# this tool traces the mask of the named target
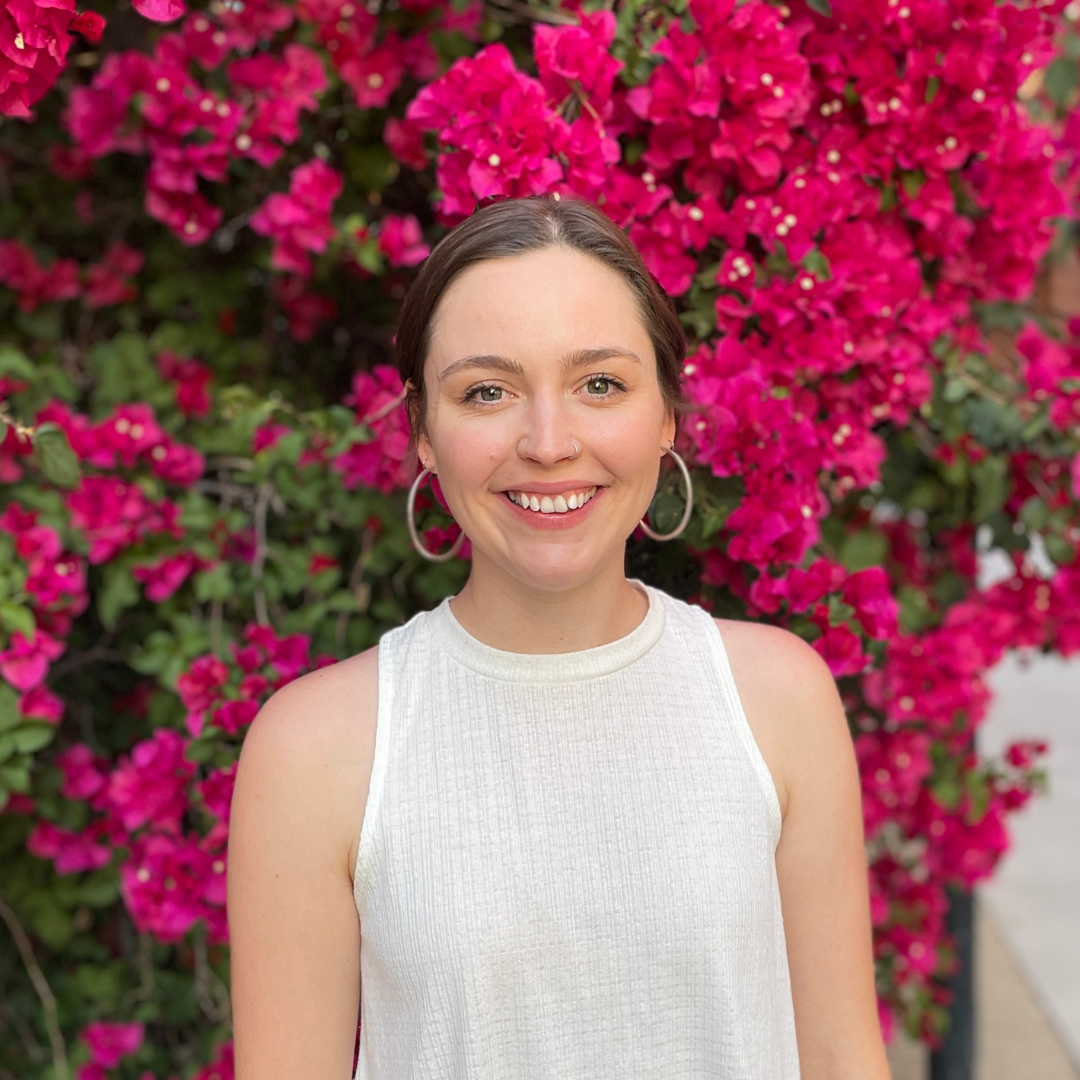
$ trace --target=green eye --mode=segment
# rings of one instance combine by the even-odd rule
[[[603,396],[607,394],[611,385],[610,380],[603,377],[596,377],[589,380],[586,385],[587,389],[589,393]]]
[[[502,391],[501,387],[491,386],[480,387],[478,391],[479,400],[489,403],[497,402],[501,397]]]

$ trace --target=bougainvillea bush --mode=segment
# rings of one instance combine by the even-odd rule
[[[1044,744],[1033,737],[988,760],[974,738],[989,703],[985,675],[1011,648],[1080,652],[1080,328],[1040,300],[1048,259],[1071,244],[1076,185],[1074,5],[978,0],[691,1],[371,0],[132,1],[0,0],[0,765],[0,1079],[231,1077],[226,880],[229,804],[240,743],[261,702],[295,676],[375,644],[381,633],[462,586],[469,556],[431,566],[409,547],[402,495],[416,473],[391,345],[396,310],[415,269],[444,231],[490,198],[550,192],[593,199],[628,233],[679,308],[691,343],[678,448],[693,465],[697,509],[685,539],[666,546],[631,538],[628,569],[723,616],[774,621],[806,637],[830,664],[844,698],[861,767],[880,1012],[887,1038],[900,1025],[935,1046],[945,1029],[955,949],[943,926],[949,887],[969,888],[990,875],[1009,842],[1008,819],[1042,784]],[[436,491],[420,507],[429,546],[457,535]],[[660,529],[682,511],[675,474],[665,475],[650,513]],[[993,550],[1006,569],[988,581],[978,555]]]

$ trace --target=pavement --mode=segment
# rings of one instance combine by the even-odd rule
[[[975,961],[976,1057],[974,1080],[1080,1080],[1080,658],[1069,661],[1051,656],[1012,654],[989,677],[997,698],[977,737],[981,752],[996,755],[1014,738],[1044,738],[1050,745],[1044,761],[1049,780],[1048,789],[1009,819],[1013,845],[989,880],[976,893]],[[900,1035],[888,1049],[893,1080],[929,1080],[926,1048]]]

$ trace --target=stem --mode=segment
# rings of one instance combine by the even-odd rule
[[[0,895],[0,914],[14,940],[32,983],[42,1003],[45,1023],[51,1046],[56,1080],[70,1080],[65,1042],[59,1025],[56,1000],[42,971],[34,956],[30,940],[10,907]]]
[[[271,484],[263,483],[258,490],[254,512],[256,547],[252,570],[252,574],[255,585],[254,599],[257,623],[263,626],[270,625],[265,591],[262,585],[263,574],[267,552],[266,522],[268,509],[274,492]]]

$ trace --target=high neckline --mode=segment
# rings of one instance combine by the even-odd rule
[[[659,640],[665,625],[664,608],[656,590],[636,579],[630,582],[648,599],[648,609],[642,621],[629,633],[611,642],[588,649],[549,654],[522,653],[503,650],[483,643],[468,632],[452,612],[449,597],[429,613],[433,632],[439,649],[470,669],[492,678],[525,683],[557,683],[598,678],[621,670],[644,656]]]

